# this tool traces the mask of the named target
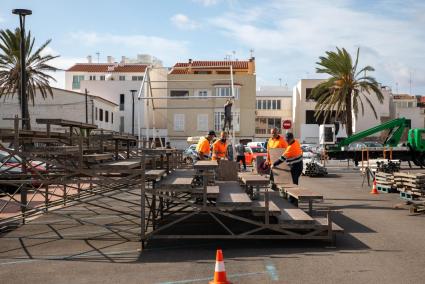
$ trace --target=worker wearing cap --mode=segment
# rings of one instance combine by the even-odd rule
[[[272,137],[270,138],[269,139],[267,143],[267,161],[266,159],[267,164],[271,165],[270,153],[270,149],[281,148],[286,148],[289,146],[288,145],[284,138],[280,135],[279,136],[279,131],[277,128],[273,128],[271,131]]]
[[[227,133],[224,131],[223,130],[220,134],[220,139],[214,142],[212,146],[212,160],[220,160],[228,157],[227,146],[228,146],[226,142],[227,138]]]
[[[208,135],[204,137],[201,137],[196,147],[196,151],[198,156],[198,160],[202,160],[209,159],[211,147],[210,146],[211,141],[217,136],[213,130],[209,131]]]
[[[294,184],[298,185],[299,178],[302,172],[303,168],[303,152],[300,144],[298,140],[294,139],[293,133],[286,133],[285,138],[286,142],[287,140],[288,146],[282,155],[278,160],[273,163],[272,168],[282,163],[282,162],[286,162],[290,168],[292,180]]]

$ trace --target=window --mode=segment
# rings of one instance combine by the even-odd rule
[[[306,99],[307,103],[309,101],[318,101],[312,97],[312,92],[313,88],[306,88]]]
[[[331,115],[327,115],[326,120],[324,118],[325,116],[323,114],[321,115],[317,118],[315,116],[315,111],[313,110],[306,110],[306,124],[329,124],[336,120],[335,119],[336,112],[332,111]]]
[[[96,80],[96,76],[94,75],[90,75],[89,78],[89,80]]]
[[[231,96],[232,94],[230,85],[229,87],[217,87],[216,90],[216,96],[227,97]],[[238,86],[234,86],[234,95],[235,99],[239,99],[240,95],[240,87]]]
[[[106,111],[105,109],[105,122],[109,122],[109,111]]]
[[[276,100],[272,100],[272,109],[275,110],[276,110],[277,106],[277,101]]]
[[[184,131],[185,127],[185,115],[183,114],[174,114],[174,131]]]
[[[121,133],[124,132],[124,116],[120,116],[120,124],[119,128]]]
[[[105,79],[105,75],[101,75],[100,78],[100,80],[104,81]]]
[[[271,100],[267,100],[267,109],[271,109]]]
[[[221,131],[224,124],[224,112],[215,112],[214,117],[214,127],[215,131]],[[233,126],[235,131],[240,131],[240,112],[232,112],[232,126]]]
[[[189,96],[189,91],[187,90],[171,90],[170,92],[170,96],[173,97],[182,97]]]
[[[277,109],[280,110],[281,108],[281,100],[277,100]]]
[[[124,106],[125,98],[124,94],[120,94],[120,97],[119,110],[122,111],[124,110]]]
[[[198,114],[197,119],[197,131],[207,131],[209,130],[208,123],[208,114]]]
[[[257,102],[256,109],[261,109],[261,100],[257,100],[256,104]]]
[[[202,96],[207,97],[208,95],[208,90],[198,90],[197,94],[199,95],[197,96]]]
[[[269,134],[271,130],[271,129],[276,128],[281,129],[281,122],[282,122],[281,118],[277,117],[267,117],[269,118],[263,117],[257,117],[255,121],[255,133],[258,134]]]
[[[103,109],[99,109],[99,120],[102,121],[103,121]]]
[[[98,109],[96,106],[95,111],[95,120],[98,120]]]
[[[114,114],[115,113],[111,112],[111,124],[115,123],[114,122]]]
[[[80,83],[83,79],[84,81],[84,75],[73,75],[72,88],[73,89],[80,89]]]
[[[132,76],[132,81],[143,81],[143,76]]]
[[[119,81],[125,81],[125,76],[120,75],[119,77]]]

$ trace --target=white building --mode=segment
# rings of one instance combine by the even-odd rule
[[[396,94],[392,95],[393,103],[391,106],[391,118],[399,118],[403,117],[410,120],[411,128],[425,128],[424,121],[425,116],[423,110],[417,106],[417,99],[415,96],[411,96],[406,94]]]
[[[119,105],[117,117],[116,131],[138,134],[140,129],[140,134],[144,136],[146,128],[152,129],[155,123],[155,135],[163,137],[167,136],[166,122],[166,114],[165,110],[161,110],[155,111],[155,115],[149,115],[145,112],[147,100],[138,100],[138,94],[147,71],[149,68],[149,79],[159,81],[154,87],[164,91],[155,91],[156,96],[157,94],[166,96],[166,90],[167,70],[158,66],[162,64],[159,60],[148,55],[138,55],[138,59],[129,59],[123,56],[120,63],[114,62],[113,58],[108,56],[108,63],[93,63],[90,55],[88,58],[88,63],[77,63],[66,71],[65,76],[65,89],[83,92],[86,90],[91,94],[95,94],[113,102]],[[166,101],[153,102],[158,107],[162,107],[166,106]],[[147,86],[142,90],[144,94],[148,94]]]
[[[272,128],[276,127],[280,129],[282,128],[282,122],[286,120],[292,120],[292,91],[287,88],[289,87],[271,86],[261,86],[256,93],[256,108],[255,131],[255,139],[261,140],[270,137],[270,132]]]
[[[302,142],[309,143],[319,143],[319,126],[318,122],[314,116],[316,103],[314,99],[310,97],[312,89],[325,80],[317,79],[301,79],[293,89],[293,108],[292,112],[294,129],[293,129],[295,136],[299,138]],[[392,99],[391,95],[391,91],[383,87],[381,90],[384,96],[384,100],[382,104],[378,101],[375,95],[372,94],[368,96],[374,107],[377,114],[377,119],[369,105],[363,99],[364,109],[364,115],[360,110],[357,117],[353,117],[353,132],[359,132],[370,128],[390,119],[390,107]],[[338,133],[337,137],[346,137],[346,132],[343,126],[341,127]],[[331,117],[326,123],[334,123],[334,118]]]
[[[86,123],[94,124],[103,129],[108,130],[114,130],[118,124],[117,115],[118,105],[110,101],[100,97],[92,95],[87,95],[87,121],[86,118],[86,99],[85,94],[77,92],[56,88],[52,88],[53,92],[53,97],[49,95],[46,99],[42,98],[41,94],[37,92],[34,103],[29,102],[29,110],[31,121],[32,130],[45,130],[47,126],[36,124],[36,118],[61,119]],[[2,99],[0,106],[0,128],[13,128],[13,121],[9,120],[3,120],[3,118],[13,118],[17,113],[21,118],[21,113],[17,95],[13,96],[8,96]],[[63,131],[64,128],[57,126],[52,126],[52,131]]]

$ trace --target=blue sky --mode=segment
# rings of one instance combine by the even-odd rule
[[[18,18],[10,13],[13,8],[27,8],[33,10],[33,15],[28,18],[27,23],[39,43],[51,38],[52,42],[48,51],[62,56],[53,63],[60,68],[67,68],[76,62],[84,62],[90,53],[96,59],[96,52],[100,52],[101,61],[105,61],[108,54],[118,59],[122,56],[134,57],[139,53],[149,53],[161,59],[167,67],[178,61],[185,61],[189,58],[198,59],[221,60],[228,54],[242,60],[248,58],[252,48],[256,57],[257,77],[257,86],[279,84],[279,78],[291,88],[301,78],[320,78],[315,72],[315,63],[326,50],[331,50],[338,46],[346,48],[353,53],[360,46],[361,64],[372,65],[377,70],[373,74],[381,83],[409,94],[411,78],[413,94],[425,94],[425,0],[395,0],[374,1],[362,0],[257,0],[167,0],[145,1],[75,0],[71,1],[59,0],[2,0],[0,11],[0,28],[15,28],[18,24]],[[63,84],[63,72],[55,75],[59,86]]]

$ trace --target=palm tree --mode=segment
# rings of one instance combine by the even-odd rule
[[[49,80],[56,80],[52,77],[44,72],[48,71],[57,71],[58,69],[49,65],[48,62],[59,56],[43,55],[43,51],[52,40],[48,40],[37,49],[34,49],[35,38],[31,37],[30,30],[25,36],[26,76],[26,91],[27,100],[23,100],[28,104],[28,98],[34,104],[34,99],[37,89],[43,98],[46,98],[48,95],[53,96],[52,90],[49,84]],[[20,94],[20,30],[18,27],[14,32],[8,29],[0,31],[0,97],[14,96],[16,94]],[[28,108],[26,105],[26,113],[20,115],[24,118],[30,118]],[[30,121],[27,122],[27,128],[30,129]],[[22,99],[19,95],[19,102],[21,106]]]
[[[355,62],[345,48],[337,48],[337,51],[327,51],[325,56],[321,56],[316,64],[320,65],[316,69],[316,73],[322,73],[329,74],[330,78],[316,86],[312,91],[311,95],[317,102],[315,109],[315,115],[317,120],[320,116],[324,121],[332,116],[346,124],[347,136],[352,135],[352,123],[353,111],[356,118],[359,114],[359,105],[364,116],[364,101],[368,104],[373,111],[376,119],[377,114],[370,97],[374,94],[381,104],[384,98],[379,85],[375,78],[367,75],[365,73],[374,71],[374,67],[368,66],[364,67],[358,70],[359,48],[358,47]]]

